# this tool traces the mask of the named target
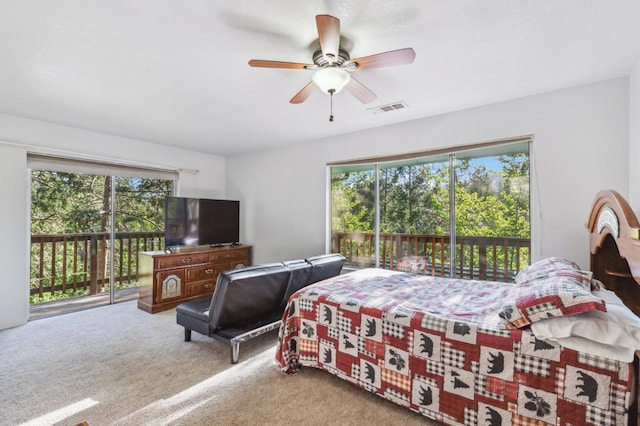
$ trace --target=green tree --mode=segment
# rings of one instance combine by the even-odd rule
[[[332,178],[332,228],[333,232],[373,232],[374,216],[375,188],[375,175],[370,171],[360,171],[356,172],[335,174]]]
[[[116,181],[116,230],[122,232],[164,231],[164,201],[167,196],[171,195],[172,189],[171,181],[152,179],[130,178],[119,177]]]
[[[31,199],[32,204],[31,221],[32,234],[54,234],[98,232],[107,232],[110,227],[111,176],[105,176],[35,170],[32,174]],[[164,199],[171,194],[172,182],[163,180],[120,177],[116,179],[116,231],[160,231],[164,229]]]
[[[461,160],[457,166],[456,193],[456,230],[458,235],[469,236],[489,236],[522,237],[526,238],[530,237],[529,218],[529,163],[527,154],[501,155],[492,159],[501,163],[500,170],[489,171],[484,164],[475,167],[469,160]]]
[[[105,181],[104,176],[94,176],[70,173],[35,170],[32,174],[31,199],[31,224],[32,234],[56,234],[90,232],[101,232],[102,200]]]
[[[419,234],[430,234],[441,233],[448,228],[448,167],[439,162],[429,164],[415,164],[398,166],[381,169],[380,178],[381,232]]]

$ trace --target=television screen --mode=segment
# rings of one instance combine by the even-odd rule
[[[183,246],[216,245],[234,244],[239,242],[239,201],[204,199],[181,197],[167,197],[165,204],[165,247]]]

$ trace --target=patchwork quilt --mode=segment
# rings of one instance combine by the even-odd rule
[[[376,394],[446,425],[626,425],[633,385],[633,365],[567,349],[551,341],[537,339],[528,328],[510,329],[498,314],[506,302],[513,299],[514,284],[441,278],[375,269],[366,269],[338,276],[302,289],[291,297],[283,318],[276,358],[284,372],[294,374],[304,366],[320,368]]]

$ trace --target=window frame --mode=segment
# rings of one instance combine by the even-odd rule
[[[455,162],[457,155],[464,159],[512,154],[522,151],[521,145],[526,144],[529,163],[528,185],[529,193],[529,260],[533,257],[534,245],[534,205],[533,201],[534,193],[534,166],[532,150],[533,135],[526,135],[508,138],[473,144],[423,151],[404,153],[381,157],[372,157],[330,162],[327,163],[326,174],[327,201],[326,208],[326,238],[325,243],[327,252],[332,251],[332,180],[333,170],[337,167],[357,167],[368,168],[373,167],[375,171],[375,211],[374,216],[375,266],[380,268],[380,255],[379,251],[380,233],[380,181],[379,176],[380,166],[396,163],[403,163],[407,161],[448,156],[450,171],[455,171]],[[455,243],[450,244],[450,274],[452,278],[456,275],[455,269],[456,259],[456,219],[455,202],[450,202],[449,218],[450,240]],[[455,200],[455,190],[456,178],[455,173],[449,172],[449,181],[450,200]]]

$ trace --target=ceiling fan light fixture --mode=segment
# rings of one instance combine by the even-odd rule
[[[316,71],[313,77],[313,81],[316,86],[325,93],[330,94],[336,94],[340,92],[350,80],[350,73],[342,68],[334,67],[325,67]]]

